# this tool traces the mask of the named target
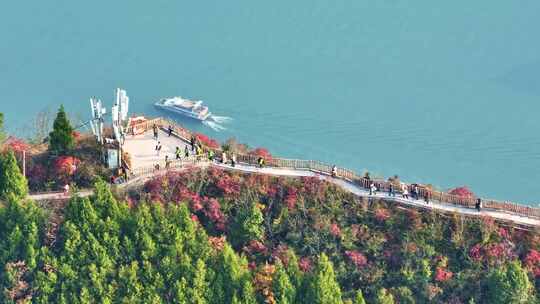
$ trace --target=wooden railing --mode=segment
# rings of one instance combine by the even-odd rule
[[[307,170],[324,174],[331,175],[333,166],[318,161],[277,158],[266,160],[265,166],[271,167],[292,169],[299,170]],[[427,195],[430,201],[435,201],[472,208],[475,206],[476,198],[470,197],[471,198],[463,197],[431,189],[423,185],[419,185],[418,197],[424,198]],[[483,208],[487,208],[505,212],[509,212],[529,217],[540,218],[540,208],[536,208],[509,202],[503,202],[492,200],[482,199]],[[337,167],[337,174],[338,177],[358,185],[364,188],[369,188],[371,183],[374,183],[380,191],[388,191],[391,182],[378,179],[368,179],[357,175],[354,171],[344,168]],[[169,120],[161,118],[156,118],[142,123],[136,126],[143,127],[148,131],[155,125],[166,130],[170,125],[173,129],[173,134],[178,137],[188,142],[194,134],[190,131]],[[257,165],[257,157],[252,155],[236,154],[237,162],[250,165]],[[215,155],[220,158],[221,149],[214,149]],[[154,168],[147,168],[145,172],[151,173]],[[407,184],[410,193],[412,189],[412,185]],[[394,189],[400,190],[400,186],[396,184]],[[205,149],[210,150],[207,146]]]
[[[179,160],[171,160],[168,165],[163,161],[159,163],[159,167],[154,166],[156,165],[137,168],[129,171],[129,177],[130,179],[138,177],[157,173],[158,172],[162,172],[170,170],[174,170],[183,168],[199,164],[207,163],[209,160],[202,158],[198,158],[194,156],[191,156],[187,158],[183,158]]]

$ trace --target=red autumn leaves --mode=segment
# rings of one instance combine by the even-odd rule
[[[449,191],[449,194],[455,195],[464,198],[474,198],[475,196],[475,195],[468,187],[464,186],[460,187],[458,187],[453,189]]]
[[[204,146],[208,147],[212,149],[217,149],[221,146],[220,145],[216,140],[212,139],[205,135],[200,133],[195,133],[195,137],[197,140],[199,142]]]

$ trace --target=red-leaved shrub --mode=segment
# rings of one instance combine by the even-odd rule
[[[78,158],[70,156],[60,156],[55,160],[54,165],[54,171],[57,177],[58,181],[65,183],[69,183],[77,170],[78,166],[81,162]]]
[[[475,195],[468,187],[464,186],[460,187],[458,187],[450,190],[449,193],[450,194],[465,198],[471,198],[475,197]]]
[[[341,230],[338,224],[334,223],[333,222],[330,226],[329,230],[331,235],[338,238],[341,236]]]
[[[72,175],[76,172],[77,168],[81,161],[78,158],[70,156],[59,156],[55,161],[54,167],[56,172],[60,174],[65,174]]]
[[[30,167],[27,173],[27,177],[30,185],[33,187],[38,187],[45,183],[47,178],[47,171],[45,167],[43,165],[39,164],[34,164],[34,165]]]
[[[312,263],[310,259],[311,258],[306,257],[302,257],[299,261],[298,265],[299,265],[300,270],[304,272],[310,272],[312,268]]]
[[[287,193],[284,200],[286,205],[289,210],[289,211],[293,210],[296,204],[297,198],[297,191],[295,188],[291,187],[287,190]]]
[[[220,146],[218,142],[216,140],[212,139],[205,135],[200,133],[195,133],[195,138],[203,145],[210,148],[215,149],[219,148]]]
[[[469,256],[475,261],[479,261],[481,260],[483,256],[482,249],[482,245],[480,244],[475,244],[469,251]]]
[[[4,147],[8,149],[12,150],[17,154],[21,153],[23,151],[27,151],[30,147],[24,140],[14,137],[10,136],[6,141],[4,144],[5,145]]]
[[[248,253],[249,254],[266,254],[268,251],[267,247],[261,242],[257,240],[250,240],[247,246],[244,247],[244,251]]]
[[[390,218],[390,213],[388,209],[382,208],[380,208],[375,211],[375,217],[377,221],[382,222],[383,222]]]
[[[226,220],[224,215],[221,210],[221,207],[218,201],[214,198],[211,198],[204,201],[204,209],[203,211],[205,215],[209,220],[213,222],[217,230],[224,231],[225,231],[225,224]]]
[[[443,282],[447,281],[451,279],[453,275],[454,274],[450,271],[441,267],[438,267],[436,270],[435,276],[435,280],[439,282]]]
[[[253,156],[265,158],[264,159],[267,161],[271,160],[272,158],[272,156],[269,151],[265,148],[261,148],[259,147],[249,152],[248,154]]]
[[[535,277],[540,277],[540,254],[537,250],[531,249],[527,255],[524,262],[527,269],[532,272]]]
[[[367,263],[367,258],[361,253],[357,251],[351,250],[349,251],[345,251],[345,254],[350,261],[358,268],[360,268],[366,265]]]
[[[218,180],[216,185],[218,189],[222,191],[224,196],[227,198],[236,198],[240,193],[241,188],[240,185],[240,181],[236,178],[227,174],[222,174],[220,178]]]
[[[500,227],[497,232],[499,236],[500,237],[504,239],[509,239],[510,237],[508,230],[502,227]]]
[[[272,257],[275,261],[275,259],[279,259],[285,266],[287,266],[289,262],[289,257],[287,253],[289,248],[288,247],[288,246],[284,244],[280,244],[276,247],[275,247],[272,253]]]

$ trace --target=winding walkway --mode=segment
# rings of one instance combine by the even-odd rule
[[[252,165],[238,164],[234,167],[224,164],[201,161],[194,164],[199,167],[212,166],[226,170],[234,170],[249,173],[294,177],[316,177],[335,184],[360,197],[383,199],[399,203],[406,206],[433,210],[446,213],[455,213],[467,216],[487,216],[498,220],[532,228],[540,227],[540,219],[521,215],[515,213],[497,210],[492,210],[485,208],[481,211],[463,206],[435,201],[426,204],[424,200],[406,199],[398,195],[392,198],[384,191],[370,196],[369,191],[358,185],[340,178],[334,178],[330,176],[305,169],[295,169],[266,167],[262,169]],[[163,169],[164,156],[168,155],[170,159],[174,159],[174,151],[177,146],[182,149],[187,144],[181,139],[174,136],[168,137],[164,132],[160,130],[160,140],[163,146],[162,154],[158,156],[155,150],[156,141],[152,138],[151,131],[141,135],[127,138],[124,148],[132,157],[133,169],[143,169],[160,162]],[[120,185],[121,188],[137,185],[154,176],[166,173],[166,169],[155,172],[149,171],[145,174],[141,174],[124,184]],[[35,200],[62,200],[70,197],[58,192],[32,195],[29,197]],[[188,165],[193,166],[193,162],[187,162],[170,170],[183,170]],[[88,196],[92,194],[92,190],[86,190],[78,193],[79,196]]]
[[[371,196],[367,190],[358,185],[339,178],[333,178],[326,174],[321,174],[305,169],[294,169],[267,167],[261,169],[255,166],[243,164],[238,164],[234,167],[218,163],[213,163],[209,165],[228,170],[235,170],[249,173],[266,174],[278,176],[301,177],[317,177],[329,181],[358,196],[369,198],[379,198],[393,201],[408,206],[419,208],[429,209],[449,213],[457,213],[468,216],[488,216],[501,221],[511,222],[520,225],[531,227],[540,227],[540,219],[521,215],[514,213],[497,210],[484,209],[479,212],[475,209],[462,206],[435,201],[426,204],[423,200],[407,199],[399,196],[399,194],[395,197],[389,197],[387,193],[381,192]],[[131,136],[127,138],[124,148],[132,157],[132,164],[135,169],[145,167],[157,163],[161,163],[162,169],[164,164],[164,155],[169,155],[169,159],[174,159],[174,151],[177,146],[182,149],[186,145],[185,141],[175,136],[168,137],[164,130],[159,130],[159,139],[164,147],[160,156],[158,157],[154,149],[156,143],[150,131],[138,136]],[[144,180],[150,178],[153,174],[146,174],[129,183],[139,183]],[[201,162],[197,166],[208,166],[209,162]]]
[[[217,164],[213,164],[213,166],[229,170],[235,170],[250,173],[266,174],[278,176],[303,177],[317,177],[335,184],[352,193],[360,197],[385,199],[403,204],[403,205],[451,213],[457,213],[469,216],[488,216],[501,221],[506,221],[527,226],[540,226],[540,219],[526,217],[515,214],[493,210],[485,209],[479,212],[475,209],[433,201],[426,205],[425,200],[405,199],[398,194],[394,197],[390,197],[387,192],[380,192],[374,195],[370,195],[369,191],[353,183],[337,178],[333,178],[325,174],[319,174],[314,172],[303,170],[297,170],[274,168],[257,168],[252,166],[248,166],[240,164],[233,167],[229,165]]]

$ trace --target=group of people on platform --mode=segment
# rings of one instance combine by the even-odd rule
[[[174,153],[175,160],[181,160],[183,155],[183,157],[187,158],[191,155],[195,155],[199,161],[205,154],[209,161],[218,161],[223,164],[229,164],[234,168],[237,164],[237,156],[234,152],[227,154],[226,150],[221,152],[221,157],[217,160],[214,149],[205,149],[195,136],[190,136],[189,145],[184,146],[183,150],[177,146]],[[153,137],[157,142],[155,148],[156,154],[159,156],[163,146],[159,140],[159,129],[156,124],[153,127]],[[258,157],[257,162],[258,167],[263,168],[265,164],[265,159],[262,157]],[[167,154],[165,157],[165,168],[169,169],[172,161]],[[170,125],[167,130],[168,137],[171,136],[174,130]],[[156,170],[160,170],[160,165],[155,163],[154,168]]]

